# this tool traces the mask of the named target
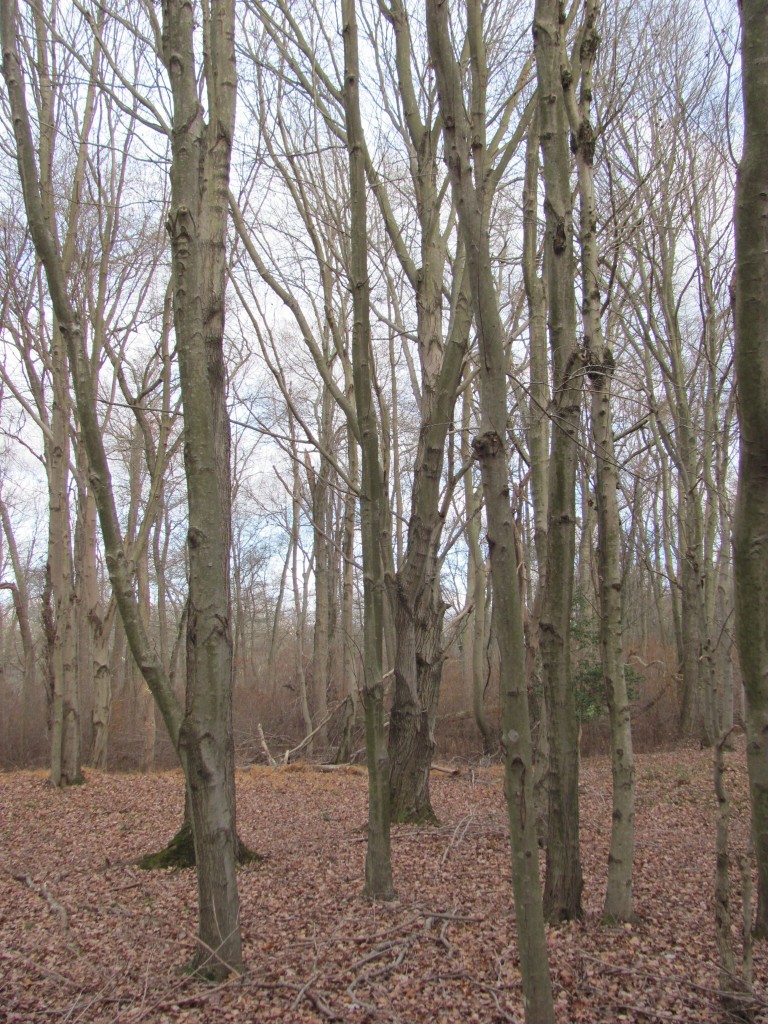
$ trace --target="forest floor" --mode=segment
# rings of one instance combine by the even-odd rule
[[[277,769],[255,767],[237,772],[239,827],[242,840],[267,857],[239,874],[247,974],[214,988],[183,971],[195,948],[196,889],[194,871],[143,872],[134,860],[168,840],[180,822],[183,807],[181,774],[115,775],[87,771],[87,784],[61,793],[47,786],[43,772],[0,774],[0,1021],[131,1024],[255,1022],[481,1022],[523,1021],[501,768],[462,768],[458,777],[433,773],[431,787],[440,827],[393,829],[393,858],[398,901],[371,904],[361,898],[367,778],[359,768],[323,773],[299,766]],[[601,923],[611,816],[610,763],[602,757],[582,763],[581,802],[585,918],[547,932],[558,1022],[698,1022],[731,1020],[720,1010],[713,906],[715,813],[710,752],[686,749],[637,757],[636,924],[608,928]],[[726,782],[731,796],[734,932],[741,934],[741,877],[737,863],[747,846],[748,808],[743,744],[727,757]],[[755,1019],[768,1021],[768,942],[754,947]]]

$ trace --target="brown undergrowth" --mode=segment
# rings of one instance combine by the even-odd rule
[[[267,859],[240,869],[242,923],[248,974],[212,988],[182,971],[194,952],[196,887],[193,871],[147,873],[138,869],[136,859],[172,836],[181,821],[183,799],[180,774],[112,775],[87,771],[87,785],[61,793],[49,788],[42,773],[18,772],[0,775],[0,1020],[10,1022],[108,1022],[114,1024],[261,1022],[499,1022],[523,1020],[500,769],[462,769],[459,775],[434,774],[433,791],[440,827],[397,826],[392,832],[397,903],[373,906],[362,898],[366,780],[359,770],[327,772],[291,769],[254,768],[238,773],[239,827],[243,840]],[[638,757],[636,889],[637,924],[607,928],[600,921],[610,825],[610,771],[603,757],[583,761],[581,788],[586,917],[550,932],[548,938],[559,1022],[721,1021],[713,914],[714,810],[710,754],[689,749]],[[747,847],[748,808],[742,748],[727,755],[734,858]],[[764,942],[755,948],[756,1018],[767,1020],[768,950]],[[738,921],[738,879],[734,873],[733,900]]]

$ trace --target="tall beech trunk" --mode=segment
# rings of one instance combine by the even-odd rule
[[[75,595],[74,588],[69,493],[70,474],[69,469],[70,443],[69,389],[64,377],[68,372],[63,340],[54,326],[51,359],[54,370],[54,400],[51,418],[54,439],[45,445],[49,495],[49,519],[47,575],[52,599],[48,653],[52,691],[50,780],[56,787],[77,783],[82,780],[80,738],[79,690],[76,669]]]
[[[627,921],[633,917],[632,879],[633,874],[635,798],[635,776],[628,693],[624,674],[621,555],[621,526],[617,495],[619,480],[614,448],[611,399],[614,364],[613,354],[604,344],[601,316],[600,274],[597,244],[597,219],[594,177],[594,130],[590,121],[593,92],[592,69],[599,43],[598,27],[599,7],[597,0],[587,0],[579,41],[580,93],[577,99],[571,86],[564,83],[564,97],[575,151],[580,207],[579,241],[581,252],[582,310],[587,373],[591,392],[591,419],[596,480],[598,548],[597,555],[601,663],[611,726],[611,754],[613,793],[612,829],[604,913],[605,919]]]
[[[523,279],[529,316],[529,356],[530,362],[528,403],[525,431],[530,463],[530,491],[533,508],[533,534],[536,565],[536,580],[526,634],[526,675],[529,691],[533,696],[531,709],[534,726],[534,788],[539,839],[545,844],[548,830],[548,797],[547,788],[549,747],[546,704],[541,697],[541,667],[539,626],[547,566],[549,452],[550,434],[548,414],[550,398],[547,345],[547,307],[544,281],[538,272],[539,234],[538,199],[540,164],[539,117],[534,113],[527,136],[523,196]]]
[[[736,344],[735,359],[741,430],[738,492],[733,536],[737,641],[746,696],[747,753],[758,886],[756,932],[768,938],[768,402],[768,194],[765,171],[768,166],[768,122],[765,117],[765,98],[768,93],[768,22],[762,0],[742,0],[742,83],[745,127],[743,152],[738,175],[735,215],[736,240],[735,311]]]
[[[163,7],[162,42],[173,94],[171,201],[168,228],[171,239],[176,336],[185,419],[185,456],[189,510],[188,534],[190,587],[187,615],[187,696],[182,709],[142,622],[118,519],[96,406],[96,397],[81,324],[68,292],[68,282],[53,225],[46,220],[19,56],[17,2],[10,0],[0,8],[4,74],[13,121],[19,170],[30,233],[45,271],[58,331],[66,347],[75,392],[82,442],[87,449],[90,480],[98,510],[110,579],[132,651],[156,699],[183,765],[191,803],[198,879],[199,943],[195,964],[217,978],[241,967],[242,960],[235,864],[236,847],[231,699],[231,639],[229,633],[229,434],[225,395],[223,348],[227,189],[235,104],[234,4],[224,0],[202,15],[209,124],[205,123],[198,91],[193,9],[189,4],[170,0]]]
[[[539,636],[549,739],[548,786],[549,812],[544,907],[547,918],[553,922],[581,916],[582,877],[579,844],[578,727],[570,664],[570,629],[573,594],[576,514],[575,493],[580,408],[582,399],[583,361],[577,338],[570,171],[569,124],[564,98],[565,18],[560,0],[537,0],[534,15],[534,40],[538,85],[538,112],[543,165],[546,222],[544,260],[553,374],[551,411],[552,425],[548,499],[547,566],[539,625]]]
[[[469,677],[469,687],[474,719],[483,741],[484,754],[491,754],[499,740],[491,727],[486,713],[484,696],[485,682],[486,590],[486,564],[480,541],[481,525],[481,499],[474,485],[472,472],[466,472],[464,480],[464,494],[466,514],[466,531],[468,552],[467,589],[472,601],[471,633],[469,630],[468,655],[465,672]],[[467,463],[470,458],[471,393],[468,387],[462,395],[462,431],[461,440],[462,462]]]
[[[358,34],[354,0],[343,0],[342,16],[345,68],[344,104],[349,162],[351,238],[350,283],[353,300],[353,369],[356,409],[361,441],[361,476],[360,515],[364,581],[364,676],[363,695],[368,773],[368,838],[365,871],[365,894],[371,898],[394,899],[391,857],[390,828],[390,766],[384,727],[383,677],[384,581],[382,553],[383,515],[386,499],[379,453],[377,425],[374,412],[369,280],[368,276],[366,188],[359,86]]]
[[[717,682],[714,713],[718,735],[732,732],[734,721],[734,695],[733,633],[731,619],[734,601],[730,538],[726,539],[718,554],[716,570],[716,590],[714,624],[714,634],[716,641],[714,656],[716,669],[715,676]]]
[[[313,641],[313,670],[312,687],[314,719],[317,729],[315,741],[320,750],[326,751],[328,744],[327,725],[322,724],[328,716],[328,690],[330,679],[330,654],[332,630],[332,604],[334,599],[333,586],[334,578],[332,562],[333,550],[330,534],[332,527],[332,507],[330,499],[330,482],[331,466],[327,459],[321,455],[321,465],[316,473],[307,457],[306,470],[312,504],[313,548],[315,576],[315,615]],[[321,435],[325,443],[332,447],[332,429],[333,399],[326,388],[322,396]]]
[[[440,0],[426,0],[428,42],[437,80],[446,156],[461,235],[465,245],[478,338],[481,398],[481,427],[472,447],[480,465],[486,505],[493,599],[494,626],[500,654],[500,679],[505,767],[505,786],[512,855],[512,872],[526,1022],[530,1024],[551,1024],[554,1013],[542,908],[533,795],[533,767],[525,667],[525,647],[519,589],[514,520],[510,503],[507,440],[507,362],[487,230],[485,192],[488,184],[484,133],[486,65],[481,7],[474,3],[467,3],[467,37],[471,77],[469,105],[465,101],[450,32],[447,5]]]
[[[608,863],[608,879],[603,913],[606,920],[630,921],[633,916],[633,869],[635,802],[635,775],[629,700],[624,671],[622,627],[621,526],[617,498],[618,475],[614,450],[611,409],[611,385],[613,377],[613,358],[609,349],[603,349],[602,362],[596,362],[593,355],[588,367],[592,396],[591,415],[597,482],[598,558],[600,613],[599,631],[602,669],[611,726],[612,808],[611,842]],[[590,337],[591,342],[601,344],[600,331]]]
[[[340,764],[350,760],[354,753],[354,731],[358,705],[358,695],[353,644],[354,602],[355,585],[354,572],[355,524],[356,495],[351,489],[344,495],[343,508],[341,589],[341,613],[340,656],[345,704],[341,738],[335,760]],[[350,481],[355,485],[358,480],[358,446],[352,430],[347,425],[347,464]]]
[[[200,962],[216,976],[239,967],[242,961],[236,869],[237,841],[235,819],[234,753],[232,729],[232,652],[230,586],[231,507],[230,437],[223,344],[224,331],[229,170],[235,118],[236,77],[233,0],[222,0],[202,14],[208,123],[199,97],[194,36],[197,12],[183,0],[168,0],[163,9],[163,54],[173,93],[171,206],[167,223],[172,255],[173,307],[184,417],[184,458],[187,482],[189,585],[187,612],[187,680],[185,712],[177,743],[186,775],[195,845],[200,913]]]
[[[443,471],[447,436],[452,419],[468,341],[471,313],[463,259],[459,253],[453,265],[450,322],[446,333],[444,304],[445,276],[448,263],[447,236],[440,230],[444,195],[439,179],[438,136],[434,123],[425,123],[422,99],[413,74],[413,48],[408,11],[402,0],[396,0],[388,7],[381,7],[394,35],[394,69],[403,112],[403,130],[408,136],[411,174],[416,201],[420,247],[418,265],[411,255],[400,224],[396,221],[370,163],[367,168],[393,248],[414,295],[420,378],[418,389],[420,429],[412,473],[412,485],[406,546],[395,573],[387,574],[387,592],[395,629],[394,688],[389,734],[392,816],[395,821],[435,821],[429,790],[430,769],[435,747],[434,735],[444,654],[442,632],[446,606],[440,591],[440,546],[444,522]],[[401,507],[399,479],[396,484],[397,507]]]

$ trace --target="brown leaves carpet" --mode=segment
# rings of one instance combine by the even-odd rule
[[[183,810],[180,774],[112,775],[87,772],[87,785],[61,793],[46,786],[44,773],[18,772],[0,775],[0,1022],[102,1022],[129,1024],[249,1022],[502,1022],[522,1020],[522,1003],[500,768],[462,768],[459,776],[432,775],[433,797],[441,827],[393,829],[393,853],[398,902],[370,905],[361,896],[367,779],[359,770],[333,772],[255,767],[238,773],[239,829],[244,840],[268,859],[239,873],[247,974],[214,988],[183,972],[194,951],[196,886],[193,872],[142,873],[132,862],[174,834]],[[610,766],[604,758],[584,761],[581,788],[585,918],[547,935],[559,1022],[721,1022],[713,910],[714,804],[710,753],[686,749],[637,757],[638,796],[635,886],[637,924],[607,928],[600,923],[610,826]],[[732,799],[732,903],[736,949],[741,950],[741,876],[737,861],[747,848],[748,810],[743,747],[728,755],[726,779]],[[768,943],[754,947],[755,1020],[768,1020]]]

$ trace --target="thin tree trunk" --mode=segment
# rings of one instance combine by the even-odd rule
[[[484,213],[487,209],[483,192],[487,184],[484,147],[486,61],[481,6],[467,4],[467,38],[471,69],[470,125],[449,27],[447,6],[439,0],[426,0],[428,42],[437,80],[446,154],[460,229],[466,250],[478,337],[481,393],[481,432],[473,441],[473,450],[480,464],[486,508],[493,594],[494,627],[500,650],[500,682],[505,762],[505,787],[512,854],[512,872],[526,1022],[530,1024],[552,1024],[554,1013],[542,909],[533,794],[532,754],[525,668],[525,649],[514,529],[508,474],[506,356]]]
[[[19,627],[23,654],[22,695],[23,716],[22,721],[22,756],[26,755],[28,736],[27,710],[30,700],[36,696],[37,674],[37,664],[35,644],[31,623],[29,594],[25,575],[8,511],[4,501],[0,497],[0,520],[14,577],[15,584],[2,584],[12,590],[15,611]]]
[[[539,126],[543,159],[546,222],[544,263],[549,316],[549,334],[553,368],[552,427],[548,499],[547,570],[543,593],[539,633],[549,737],[548,794],[549,805],[547,853],[544,898],[545,917],[554,922],[581,916],[582,873],[579,847],[578,728],[570,664],[570,634],[575,556],[577,439],[582,398],[583,358],[577,341],[570,172],[569,126],[561,77],[565,48],[559,0],[537,0],[534,17],[534,45],[537,69]]]
[[[349,161],[351,236],[350,282],[353,299],[353,368],[357,418],[361,440],[361,479],[360,511],[364,582],[364,679],[363,694],[368,772],[368,839],[365,872],[365,892],[371,899],[394,899],[390,837],[390,767],[384,728],[383,678],[384,584],[381,541],[384,530],[382,516],[386,500],[384,490],[373,401],[373,379],[367,246],[366,186],[359,90],[358,34],[354,0],[343,0],[342,15],[345,67],[344,103]]]
[[[242,965],[236,866],[237,847],[232,722],[232,657],[230,579],[231,506],[230,438],[223,345],[229,166],[234,126],[236,71],[234,44],[234,2],[221,0],[204,16],[205,64],[209,119],[205,124],[197,81],[194,39],[195,11],[182,0],[171,0],[164,6],[163,55],[172,86],[174,107],[169,232],[171,241],[175,326],[183,404],[189,521],[188,529],[189,593],[187,615],[187,683],[185,715],[179,736],[179,749],[186,772],[195,844],[200,912],[200,947],[197,962],[218,977]]]
[[[583,326],[588,379],[591,391],[591,421],[596,479],[598,549],[597,556],[601,663],[611,725],[611,754],[613,793],[612,827],[604,917],[609,920],[630,921],[633,916],[633,874],[635,795],[635,776],[628,694],[624,672],[621,554],[621,523],[618,505],[618,474],[614,446],[611,399],[614,365],[614,355],[604,344],[601,316],[600,273],[597,244],[597,219],[594,178],[594,130],[590,121],[593,91],[592,70],[599,43],[598,25],[599,7],[597,0],[587,0],[579,41],[581,66],[579,100],[570,86],[563,89],[575,148],[580,204],[580,234]],[[588,504],[584,498],[583,531],[587,532]],[[582,564],[582,594],[588,586]],[[582,560],[591,559],[591,551],[582,555]]]
[[[354,560],[356,495],[350,490],[344,496],[344,506],[342,560],[342,594],[341,629],[343,684],[345,696],[345,708],[341,739],[336,759],[340,764],[348,761],[353,755],[353,736],[358,704],[358,695],[355,669],[353,635],[354,611]],[[348,469],[350,481],[356,485],[358,477],[358,453],[357,444],[352,430],[347,427]]]
[[[600,587],[600,643],[602,667],[611,727],[612,796],[613,801],[611,843],[608,864],[608,879],[603,913],[606,920],[630,921],[633,917],[633,870],[635,802],[635,775],[629,701],[624,671],[621,561],[620,557],[621,529],[617,498],[618,475],[614,451],[610,392],[613,375],[613,358],[609,349],[603,349],[602,362],[591,362],[588,367],[592,396],[591,415],[597,478],[598,560]],[[589,338],[593,344],[600,345],[603,339],[599,330]]]
[[[474,720],[482,738],[484,754],[491,754],[498,740],[490,726],[485,708],[484,694],[485,688],[484,658],[485,646],[486,591],[487,573],[480,540],[481,526],[481,497],[476,493],[472,472],[466,472],[464,482],[467,544],[468,548],[467,571],[467,589],[472,601],[471,633],[469,632],[467,668]],[[462,461],[466,463],[470,460],[471,392],[468,386],[463,394],[462,407]]]

